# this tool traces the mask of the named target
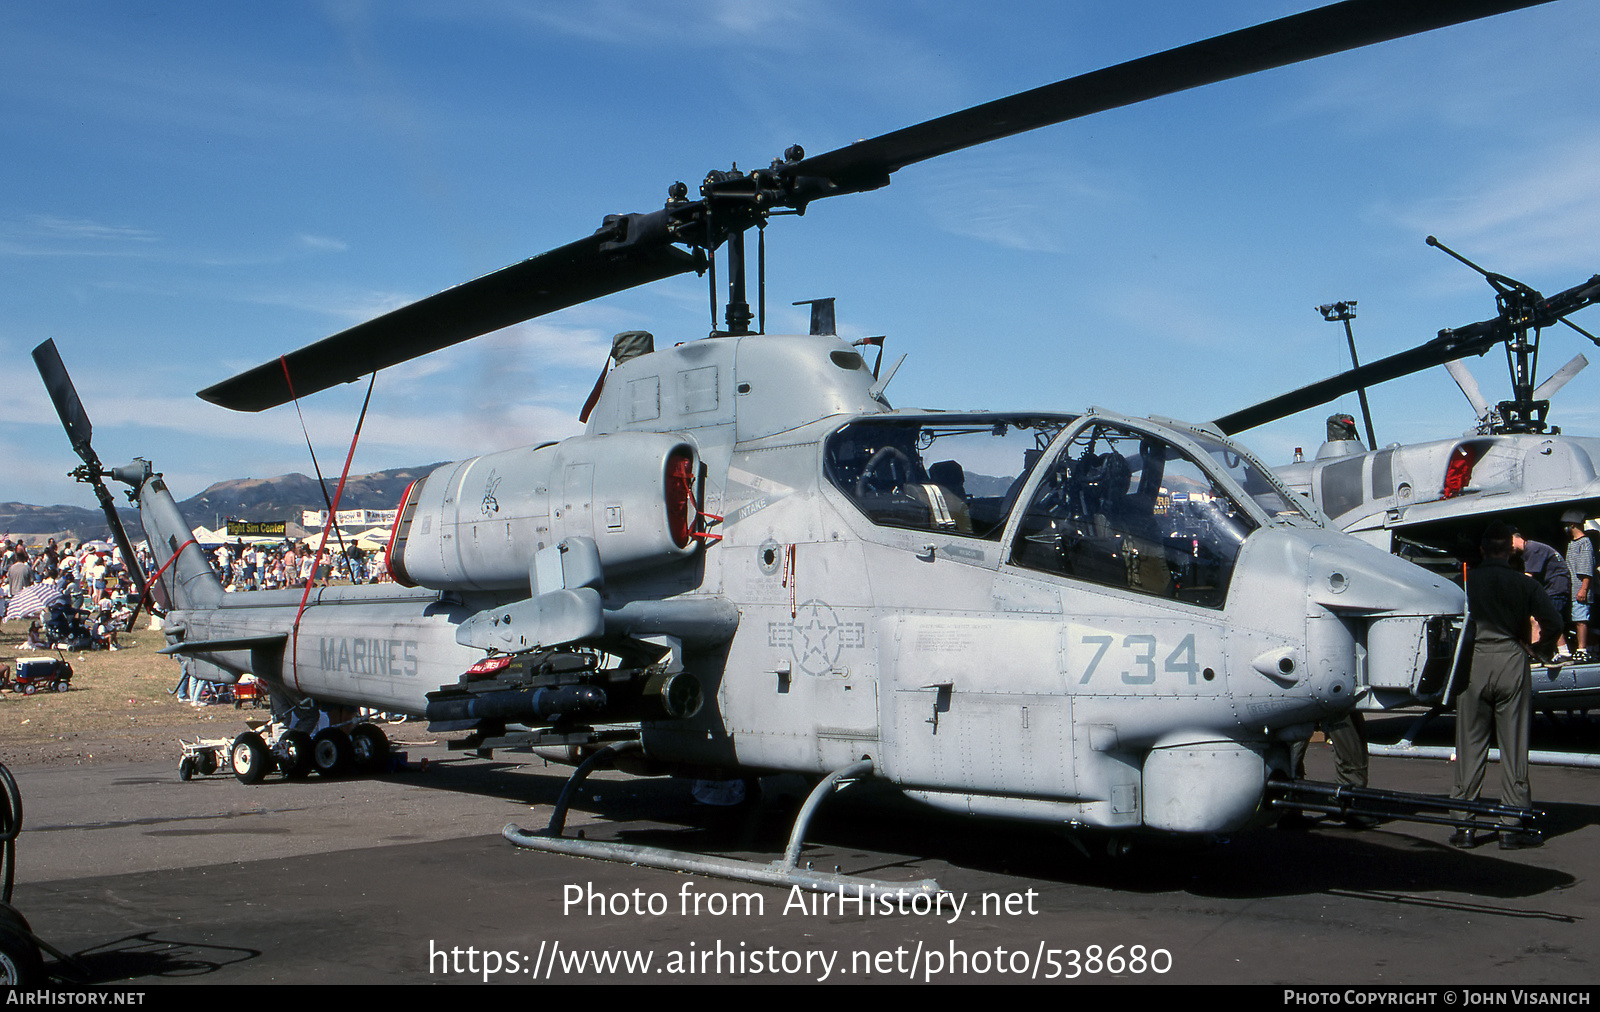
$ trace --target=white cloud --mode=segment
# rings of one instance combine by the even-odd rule
[[[295,237],[302,246],[317,252],[344,252],[348,250],[348,244],[335,238],[305,233],[300,233]]]
[[[931,217],[943,230],[1014,250],[1059,253],[1073,247],[1074,223],[1084,205],[1104,205],[1128,199],[1127,187],[1103,171],[1096,171],[1066,159],[1045,155],[1016,155],[1005,156],[969,156],[920,167],[912,185]]]
[[[39,214],[29,216],[26,220],[25,229],[35,235],[53,238],[99,240],[155,241],[158,237],[150,231],[121,225],[111,225],[91,220]]]
[[[0,254],[33,257],[150,257],[161,237],[154,232],[126,225],[115,225],[88,219],[35,213],[8,224],[0,224]]]
[[[915,26],[871,7],[820,0],[790,0],[784,3],[755,3],[748,0],[580,0],[559,4],[484,0],[418,7],[417,17],[483,21],[518,26],[543,38],[555,33],[601,45],[618,53],[673,51],[703,57],[710,77],[727,79],[732,85],[716,89],[721,103],[734,103],[745,112],[776,128],[814,101],[817,91],[852,95],[865,102],[915,103],[922,108],[942,111],[959,104],[963,74],[960,64],[929,45]],[[819,136],[813,129],[796,133],[792,124],[777,130],[780,135]],[[797,87],[813,94],[810,102],[794,101]],[[830,104],[827,123],[837,119]]]
[[[591,0],[562,4],[532,4],[493,2],[457,6],[454,11],[506,20],[610,45],[639,45],[666,42],[700,48],[718,48],[730,45],[754,45],[770,49],[799,50],[818,24],[826,23],[817,4],[800,0],[780,5],[748,3],[741,0]]]
[[[1411,206],[1378,208],[1377,213],[1392,217],[1397,227],[1412,235],[1421,232],[1437,234],[1453,247],[1472,247],[1480,263],[1490,254],[1508,262],[1498,270],[1529,270],[1594,260],[1600,247],[1600,136],[1590,136],[1562,142],[1506,165],[1498,165],[1479,171],[1476,178],[1461,182],[1454,193],[1422,200]]]
[[[318,284],[300,287],[239,292],[231,297],[238,301],[250,304],[285,307],[305,312],[328,316],[354,324],[377,317],[417,300],[418,296],[412,293]]]

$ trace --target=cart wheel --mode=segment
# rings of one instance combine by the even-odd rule
[[[350,737],[354,755],[355,766],[361,772],[370,774],[384,772],[389,765],[390,743],[382,730],[370,723],[362,723],[352,730]]]
[[[314,746],[312,736],[301,731],[287,731],[279,743],[279,765],[287,779],[301,779],[307,777],[313,770],[313,760]]]
[[[318,732],[314,738],[312,752],[314,768],[318,774],[327,777],[335,777],[345,775],[351,768],[354,758],[350,737],[340,729],[331,727]]]
[[[37,945],[29,934],[13,925],[9,918],[0,922],[0,986],[29,988],[44,984],[46,980],[42,959]]]
[[[64,680],[54,683],[54,689],[59,692],[66,692],[70,690],[70,683]]]
[[[250,784],[259,783],[271,767],[270,755],[262,738],[254,732],[246,732],[237,737],[230,750],[230,763],[237,778],[241,783]]]
[[[37,684],[31,681],[22,685],[21,690],[24,695],[31,695],[37,692]]]
[[[218,752],[214,749],[208,749],[198,753],[195,758],[197,771],[202,774],[210,775],[217,772],[218,766]]]
[[[186,756],[180,762],[178,769],[179,780],[185,782],[191,780],[196,770],[194,758]]]

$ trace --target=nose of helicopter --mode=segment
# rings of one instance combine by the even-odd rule
[[[1252,629],[1231,650],[1244,695],[1252,697],[1269,730],[1302,724],[1348,709],[1369,692],[1398,693],[1409,699],[1424,692],[1426,676],[1448,661],[1466,604],[1463,591],[1451,581],[1348,536],[1323,530],[1276,530],[1257,532],[1240,561],[1240,573],[1228,605],[1237,626]],[[1384,696],[1385,704],[1403,700]]]
[[[1337,623],[1348,629],[1355,642],[1355,692],[1370,694],[1375,704],[1384,707],[1418,702],[1440,690],[1452,664],[1465,614],[1464,590],[1446,578],[1351,538],[1339,543],[1317,545],[1311,550],[1308,566],[1308,630]]]
[[[1411,702],[1431,688],[1441,687],[1457,642],[1465,604],[1464,593],[1449,581],[1348,536],[1324,530],[1286,527],[1256,531],[1245,545],[1227,600],[1228,700],[1236,741],[1195,727],[1165,734],[1149,751],[1143,765],[1144,823],[1154,828],[1190,832],[1224,832],[1243,827],[1259,816],[1262,785],[1273,769],[1285,771],[1287,742],[1307,737],[1316,721],[1351,709],[1370,694],[1381,706]]]

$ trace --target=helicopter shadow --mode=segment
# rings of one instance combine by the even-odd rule
[[[1447,828],[1389,823],[1359,833],[1331,820],[1299,832],[1267,827],[1224,837],[1179,837],[1152,833],[1110,834],[944,813],[910,800],[887,786],[859,782],[836,794],[820,809],[807,834],[800,862],[866,875],[893,868],[929,875],[929,864],[945,863],[961,871],[1147,894],[1178,892],[1214,898],[1254,899],[1345,892],[1379,895],[1436,892],[1496,900],[1524,899],[1566,888],[1578,881],[1571,874],[1500,857],[1493,843],[1468,852],[1446,846]],[[802,777],[764,777],[759,797],[740,805],[721,807],[696,803],[688,780],[665,778],[588,779],[572,802],[572,811],[589,817],[583,837],[660,848],[673,852],[737,857],[761,864],[781,857],[808,784]],[[529,831],[542,831],[566,781],[563,768],[529,776],[526,766],[506,761],[432,763],[429,774],[406,779],[417,786],[498,798],[536,809],[516,821]],[[1600,805],[1547,804],[1546,834],[1554,840],[1600,822]]]
[[[1525,899],[1569,887],[1577,881],[1571,874],[1499,857],[1497,850],[1460,851],[1446,845],[1442,826],[1436,842],[1395,824],[1359,833],[1342,826],[1297,832],[1265,828],[1226,837],[1187,838],[1151,834],[1069,833],[1058,828],[942,813],[871,785],[855,785],[827,803],[810,827],[800,861],[860,874],[915,866],[915,874],[930,873],[929,863],[946,863],[962,871],[1148,894],[1179,892],[1214,898],[1253,899],[1310,895],[1332,891],[1378,895],[1439,892],[1495,900]],[[798,801],[788,794],[731,809],[694,805],[684,784],[660,792],[682,800],[674,812],[669,797],[653,798],[654,819],[669,818],[672,825],[640,825],[644,812],[620,794],[602,794],[574,805],[612,824],[617,841],[696,853],[747,857],[754,861],[777,859],[785,847]],[[1600,819],[1600,807],[1562,804],[1549,808],[1551,835],[1564,835]],[[588,838],[598,838],[606,830],[591,825]]]
[[[530,829],[539,816],[547,817],[559,799],[573,770],[557,765],[539,766],[544,761],[536,758],[523,761],[479,758],[466,752],[425,766],[413,765],[403,772],[381,775],[379,779],[426,789],[503,800],[518,807]],[[617,779],[598,774],[586,780],[571,809],[608,819],[670,820],[693,803],[687,782],[670,778],[628,777]],[[277,784],[287,789],[296,786],[291,782],[268,777],[259,787]],[[530,807],[542,810],[527,817],[526,810]]]
[[[887,849],[910,848],[967,870],[1039,879],[1069,885],[1146,894],[1177,893],[1220,899],[1267,899],[1340,892],[1373,895],[1445,893],[1500,901],[1526,899],[1569,887],[1578,881],[1572,874],[1501,858],[1497,849],[1458,850],[1445,844],[1446,827],[1414,827],[1393,823],[1360,832],[1331,821],[1301,832],[1266,827],[1223,837],[1177,837],[1154,834],[1069,833],[1058,828],[994,822],[971,824],[956,817],[899,815],[870,830],[837,811],[825,824],[820,821],[812,838],[832,844],[868,845]],[[1552,815],[1552,829],[1563,834],[1594,819],[1600,810],[1586,806],[1564,806]],[[1437,833],[1437,840],[1414,834]]]

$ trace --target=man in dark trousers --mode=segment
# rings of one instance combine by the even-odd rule
[[[1353,710],[1319,722],[1334,752],[1336,776],[1340,784],[1365,788],[1369,783],[1369,759],[1365,736],[1364,720],[1360,712]],[[1290,744],[1290,757],[1295,779],[1302,780],[1306,778],[1305,760],[1310,740],[1299,740]],[[1313,823],[1298,811],[1292,811],[1278,821],[1279,828],[1292,829],[1308,828]],[[1379,819],[1363,815],[1346,815],[1341,818],[1345,824],[1357,829],[1366,829],[1378,825]]]
[[[1528,767],[1528,740],[1532,693],[1529,665],[1530,620],[1538,620],[1541,640],[1531,648],[1541,652],[1550,648],[1559,634],[1561,621],[1540,584],[1511,565],[1512,531],[1498,522],[1487,529],[1481,543],[1483,559],[1467,576],[1467,599],[1475,636],[1468,684],[1456,698],[1456,784],[1452,798],[1477,800],[1484,780],[1491,727],[1501,751],[1501,804],[1522,808],[1531,807]],[[1507,829],[1498,834],[1502,850],[1539,845],[1534,835]],[[1448,841],[1455,847],[1474,846],[1472,830],[1458,829]]]

